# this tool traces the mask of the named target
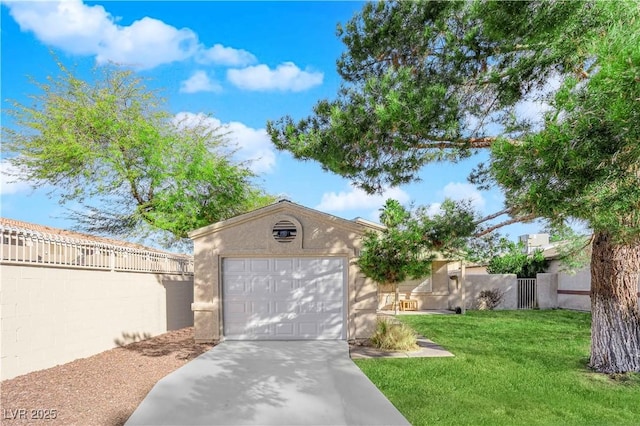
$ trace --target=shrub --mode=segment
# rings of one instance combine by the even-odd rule
[[[476,301],[476,308],[479,310],[492,310],[496,308],[502,301],[504,297],[504,292],[499,289],[492,289],[490,290],[484,290],[480,292],[479,296]]]
[[[516,274],[518,278],[536,278],[537,273],[545,272],[548,266],[548,262],[545,258],[541,250],[537,250],[533,253],[529,255],[522,251],[522,245],[518,245],[514,243],[510,243],[506,252],[499,256],[492,258],[487,266],[487,272],[490,274]]]
[[[384,319],[378,319],[377,321],[375,333],[371,338],[372,345],[380,349],[386,350],[407,351],[416,350],[418,349],[416,333],[408,326],[402,323],[391,321]]]

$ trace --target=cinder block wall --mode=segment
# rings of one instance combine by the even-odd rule
[[[2,380],[90,356],[126,343],[157,335],[167,331],[193,325],[191,306],[193,299],[193,275],[175,275],[13,265],[0,265],[0,314],[1,328],[0,351],[0,376]]]

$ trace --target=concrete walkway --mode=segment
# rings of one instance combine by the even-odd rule
[[[414,351],[386,351],[367,346],[353,345],[350,350],[350,355],[352,359],[380,358],[409,358],[442,357],[454,357],[454,355],[429,339],[419,336],[418,335],[417,342],[419,349]]]
[[[221,425],[410,425],[406,420],[350,359],[348,343],[342,341],[246,342],[225,341],[159,381],[128,420],[126,425],[188,425],[192,424]]]

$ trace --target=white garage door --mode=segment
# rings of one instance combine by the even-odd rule
[[[295,340],[318,339],[345,339],[344,314],[345,262],[344,258],[324,257],[317,258],[225,258],[222,265],[223,299],[223,331],[225,338],[236,340]]]

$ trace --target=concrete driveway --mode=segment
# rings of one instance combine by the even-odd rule
[[[225,341],[159,381],[128,420],[126,425],[187,425],[191,424],[210,425],[409,425],[407,421],[349,358],[348,344],[343,341],[271,341],[253,342]]]

